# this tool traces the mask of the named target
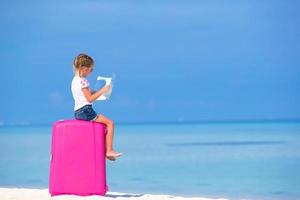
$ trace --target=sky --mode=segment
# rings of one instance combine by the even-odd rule
[[[82,1],[41,1],[1,0],[0,51],[1,94],[0,103],[0,125],[33,124],[50,124],[59,119],[73,119],[73,100],[70,87],[73,76],[72,61],[78,53],[88,53],[95,61],[94,73],[88,78],[93,88],[98,75],[104,76],[117,75],[111,99],[107,101],[98,101],[94,103],[94,109],[117,122],[176,122],[226,120],[259,120],[300,119],[300,95],[299,91],[300,81],[300,25],[299,0],[258,0],[240,1],[192,0],[180,1],[176,0],[132,1],[121,0],[113,1],[90,0]]]

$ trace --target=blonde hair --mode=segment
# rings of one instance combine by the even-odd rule
[[[91,67],[94,65],[94,61],[89,55],[82,53],[80,53],[80,54],[76,56],[73,62],[74,73],[78,72],[84,67],[90,68]]]

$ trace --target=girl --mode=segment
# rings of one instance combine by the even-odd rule
[[[74,68],[74,77],[72,81],[72,94],[75,101],[75,105],[74,109],[75,113],[75,118],[81,120],[94,121],[102,123],[106,125],[108,132],[106,136],[106,157],[110,160],[114,161],[118,157],[123,154],[117,152],[113,150],[114,122],[107,118],[103,115],[99,115],[94,111],[92,107],[92,103],[99,97],[110,89],[110,84],[104,87],[97,91],[93,91],[89,89],[89,83],[86,77],[93,71],[94,63],[93,59],[89,56],[85,54],[79,54],[75,59],[73,64]]]

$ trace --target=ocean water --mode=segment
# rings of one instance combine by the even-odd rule
[[[300,122],[279,122],[275,123],[211,123],[124,125],[116,125],[115,134],[115,149],[125,154],[115,162],[107,161],[107,178],[110,191],[132,193],[145,193],[179,195],[183,196],[220,197],[232,199],[252,199],[256,200],[265,199],[275,200],[290,199],[300,199]],[[48,188],[48,183],[51,134],[51,126],[31,126],[5,127],[1,126],[0,131],[0,187]]]

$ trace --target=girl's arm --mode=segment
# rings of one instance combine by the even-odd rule
[[[92,103],[93,102],[98,98],[104,93],[108,91],[110,89],[110,85],[106,85],[108,86],[104,86],[104,87],[97,91],[91,91],[88,87],[84,88],[82,88],[83,93],[88,102]]]

